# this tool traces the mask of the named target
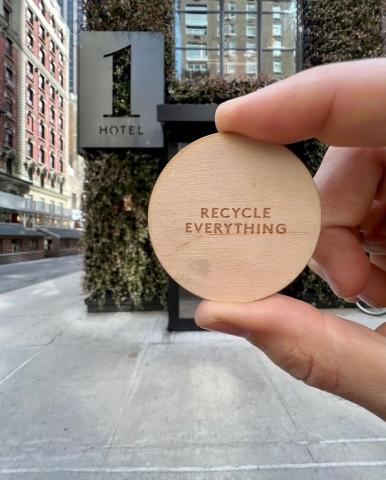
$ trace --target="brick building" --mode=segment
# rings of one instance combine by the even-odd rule
[[[0,190],[15,194],[23,194],[28,192],[29,186],[18,173],[17,159],[19,152],[18,138],[19,130],[18,120],[19,104],[18,92],[19,80],[20,45],[18,31],[18,25],[16,19],[13,17],[11,7],[7,4],[3,4],[0,10],[3,14],[0,20]]]
[[[1,24],[5,24],[0,40],[1,69],[5,69],[5,86],[3,91],[12,99],[13,110],[10,116],[7,98],[1,98],[0,104],[7,111],[0,116],[0,148],[6,147],[6,142],[12,141],[15,155],[13,160],[0,163],[0,221],[22,222],[25,226],[44,225],[57,225],[68,226],[72,224],[71,205],[71,193],[68,180],[69,142],[69,68],[68,54],[69,30],[60,12],[60,7],[56,0],[0,0]],[[12,41],[12,59],[7,55],[8,41]]]

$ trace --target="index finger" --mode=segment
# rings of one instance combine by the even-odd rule
[[[311,138],[316,138],[329,145],[340,146],[386,146],[386,58],[380,58],[335,64],[312,68],[250,94],[229,101],[219,106],[216,113],[216,124],[219,132],[235,132],[260,140],[274,143],[287,144]]]

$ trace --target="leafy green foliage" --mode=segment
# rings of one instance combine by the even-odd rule
[[[238,80],[227,80],[220,77],[200,77],[192,80],[188,79],[171,79],[168,84],[168,99],[167,103],[174,104],[212,104],[219,104],[230,99],[247,94],[276,82],[275,78],[264,75],[259,75],[257,79],[249,78]]]
[[[164,305],[166,301],[167,278],[164,271],[158,262],[151,247],[147,228],[147,211],[149,199],[152,189],[162,167],[163,160],[142,152],[130,152],[114,153],[99,152],[87,155],[84,189],[85,199],[83,207],[85,219],[85,270],[84,287],[91,299],[96,299],[102,306],[107,294],[112,294],[117,305],[129,296],[138,307],[143,302],[158,298]],[[123,208],[123,197],[130,194],[133,205],[133,212],[126,212]]]
[[[137,150],[124,152],[100,152],[85,155],[86,166],[84,191],[85,199],[83,208],[86,228],[84,237],[85,267],[84,289],[91,300],[97,300],[101,307],[107,295],[112,295],[117,305],[129,297],[138,308],[146,301],[159,299],[166,306],[167,276],[155,256],[150,243],[147,225],[147,211],[150,195],[155,182],[165,162],[165,152],[159,152],[155,155],[147,152]],[[162,32],[165,37],[165,69],[168,76],[173,76],[174,61],[172,56],[173,40],[172,33],[174,13],[174,0],[84,0],[82,8],[86,21],[85,29],[92,31],[149,31]],[[114,98],[113,111],[116,116],[130,115],[130,54],[124,50],[114,66]],[[131,195],[134,206],[133,216],[123,211],[122,204],[124,195]]]
[[[382,14],[383,0],[306,0],[304,11],[304,25],[305,29],[304,44],[305,53],[304,64],[306,68],[334,62],[348,61],[385,55],[384,35],[382,31]]]

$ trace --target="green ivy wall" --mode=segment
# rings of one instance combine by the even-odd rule
[[[152,188],[165,163],[165,151],[159,151],[156,155],[135,150],[121,153],[97,152],[86,157],[84,214],[86,227],[84,236],[85,262],[84,290],[89,297],[103,306],[106,296],[112,296],[117,304],[130,297],[138,308],[146,301],[158,299],[166,306],[167,277],[154,255],[150,244],[147,227],[147,207]],[[83,6],[88,31],[157,31],[165,34],[166,99],[168,103],[181,103],[192,104],[219,103],[264,87],[277,80],[262,75],[257,80],[229,81],[218,78],[206,78],[191,80],[179,80],[174,77],[173,44],[172,32],[174,12],[174,0],[86,0]],[[385,10],[383,0],[309,0],[304,2],[304,67],[308,68],[322,64],[384,55],[384,36],[382,32],[382,14]],[[327,305],[337,301],[325,283],[306,269],[286,292],[300,298],[308,293],[314,295],[314,299]],[[129,114],[130,84],[126,74],[130,58],[123,56],[114,74],[115,94],[114,110],[116,114]],[[312,173],[316,171],[327,148],[314,140],[305,143],[305,162]],[[134,206],[133,213],[123,211],[122,204],[124,195],[131,195]]]

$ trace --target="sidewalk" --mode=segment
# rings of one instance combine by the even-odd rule
[[[386,479],[386,424],[373,415],[350,403],[306,386],[281,371],[244,340],[210,332],[167,333],[165,313],[148,313],[87,314],[80,288],[80,272],[0,295],[0,480],[158,480],[281,479],[285,480],[334,479]],[[369,317],[356,310],[338,312],[373,328],[383,321]]]

